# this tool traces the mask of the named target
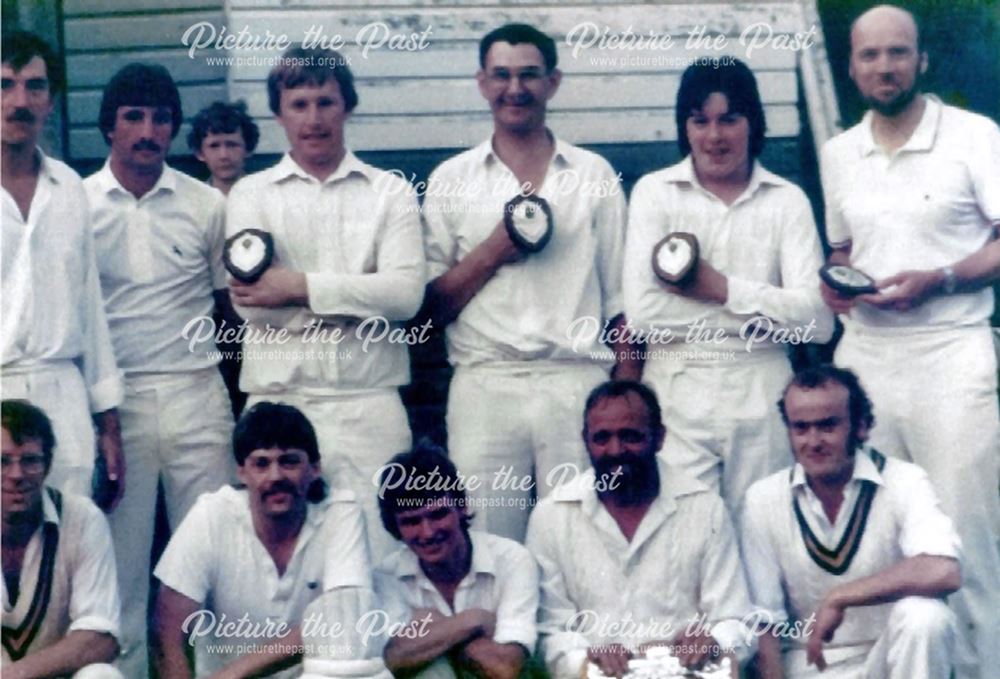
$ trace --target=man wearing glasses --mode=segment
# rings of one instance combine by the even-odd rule
[[[625,215],[624,194],[610,165],[600,156],[560,140],[546,126],[546,108],[561,83],[555,42],[532,26],[511,23],[489,33],[480,41],[477,87],[490,106],[493,122],[492,138],[442,164],[431,175],[423,211],[430,282],[425,306],[436,325],[446,325],[449,360],[457,370],[451,383],[447,412],[448,446],[457,467],[481,480],[480,491],[473,499],[484,530],[520,541],[524,538],[531,495],[545,496],[551,471],[568,462],[582,473],[588,462],[575,425],[589,389],[606,379],[613,365],[617,377],[634,376],[623,352],[615,353],[599,341],[597,329],[613,318],[615,325],[624,325],[620,287]],[[528,248],[509,232],[504,217],[510,200],[536,204],[521,216],[544,228],[539,199],[547,205],[551,231]],[[575,330],[582,319],[594,331],[579,339]]]
[[[61,492],[45,484],[51,467],[55,440],[52,423],[42,410],[24,400],[2,401],[2,458],[2,546],[3,584],[2,671],[5,678],[71,676],[75,679],[122,679],[122,675],[110,664],[118,655],[119,603],[114,555],[107,521],[91,500]]]

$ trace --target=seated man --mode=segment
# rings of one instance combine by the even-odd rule
[[[793,378],[779,403],[795,458],[795,466],[756,482],[748,491],[742,526],[743,551],[753,598],[770,632],[760,636],[760,669],[766,678],[797,677],[900,679],[949,678],[957,635],[954,618],[943,598],[961,585],[960,542],[950,519],[943,513],[926,474],[919,466],[891,458],[863,445],[874,422],[871,404],[854,373],[827,365],[802,371]],[[781,656],[780,631],[797,628],[810,634]]]
[[[85,498],[60,492],[43,484],[51,467],[55,439],[51,422],[43,411],[23,400],[6,400],[2,402],[2,558],[3,569],[2,670],[4,679],[72,676],[76,679],[121,679],[121,675],[110,663],[118,656],[119,604],[114,553],[107,521],[98,508]]]
[[[361,612],[374,604],[362,514],[350,491],[336,491],[326,498],[319,462],[320,456],[313,427],[301,412],[289,405],[260,402],[245,413],[233,432],[233,448],[243,489],[226,488],[201,496],[174,534],[154,573],[161,583],[156,610],[157,650],[155,660],[161,678],[205,676],[224,669],[228,676],[255,676],[289,668],[276,676],[298,676],[302,668],[292,666],[302,652],[302,623],[307,605],[322,596],[325,611],[337,610],[340,620],[323,620],[323,624],[354,628]],[[196,646],[193,671],[185,652],[188,646]]]
[[[406,546],[386,558],[376,572],[376,588],[399,634],[389,640],[384,653],[386,665],[395,673],[424,669],[423,676],[451,677],[469,672],[488,679],[512,679],[518,676],[525,660],[535,649],[538,599],[538,568],[527,549],[510,539],[468,530],[471,521],[465,485],[451,461],[440,451],[427,444],[419,444],[412,451],[396,455],[382,471],[379,501],[383,526]]]
[[[594,469],[559,487],[537,505],[531,518],[526,543],[541,567],[541,603],[538,628],[545,662],[553,678],[577,678],[588,660],[608,675],[623,676],[628,670],[628,662],[640,646],[669,644],[684,667],[696,668],[726,651],[741,659],[749,656],[751,635],[740,621],[751,609],[733,528],[721,498],[702,483],[666,466],[658,454],[666,435],[657,398],[650,388],[637,382],[623,381],[598,385],[586,400],[583,436]]]

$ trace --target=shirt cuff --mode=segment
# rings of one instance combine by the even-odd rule
[[[724,307],[736,315],[752,315],[758,312],[758,301],[761,296],[763,285],[733,276],[727,276],[728,297]]]
[[[121,375],[118,371],[114,375],[101,380],[89,388],[88,392],[91,414],[97,414],[118,407],[124,401],[124,387]]]
[[[97,615],[88,615],[72,621],[69,627],[69,631],[87,631],[110,634],[117,639],[119,638],[119,630],[116,624],[107,618]]]
[[[494,632],[493,641],[499,644],[514,643],[518,643],[528,649],[529,653],[533,653],[537,639],[537,632],[534,624],[519,624],[516,622],[511,622],[506,624],[497,626]]]
[[[719,622],[712,627],[711,635],[720,646],[724,652],[734,652],[738,660],[742,663],[748,660],[755,650],[756,644],[756,637],[741,620],[728,619]]]
[[[558,660],[555,676],[559,678],[578,678],[587,676],[587,665],[588,661],[586,649],[574,649],[569,651],[563,652]]]

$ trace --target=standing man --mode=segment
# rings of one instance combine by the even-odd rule
[[[401,179],[361,161],[345,146],[345,126],[358,101],[352,73],[343,57],[333,50],[296,48],[287,51],[268,76],[268,101],[292,148],[276,166],[247,177],[235,186],[228,199],[227,228],[230,236],[250,227],[268,232],[274,240],[274,262],[253,284],[230,280],[233,303],[256,332],[279,327],[288,339],[274,345],[246,343],[240,388],[249,394],[248,406],[263,399],[278,399],[300,408],[316,426],[326,474],[332,485],[348,484],[362,503],[370,526],[379,525],[373,479],[386,458],[410,447],[411,434],[398,389],[410,381],[408,346],[390,338],[419,308],[426,278],[417,203],[410,186]],[[378,559],[392,549],[391,540],[380,531],[372,533],[374,553]]]
[[[232,104],[218,100],[199,112],[192,120],[192,126],[187,139],[189,147],[197,158],[207,166],[210,172],[209,185],[220,190],[224,195],[228,195],[234,184],[245,175],[245,161],[255,150],[259,137],[259,129],[246,110],[246,104],[241,101]]]
[[[0,662],[5,679],[27,679],[71,676],[75,679],[124,679],[110,663],[118,654],[119,606],[113,547],[106,519],[88,499],[54,489],[44,483],[52,464],[55,439],[51,423],[43,411],[25,401],[5,399],[2,403],[2,496],[2,562],[3,566],[2,655]]]
[[[388,613],[402,632],[389,641],[384,652],[387,668],[400,675],[419,671],[421,677],[451,677],[472,675],[494,679],[516,679],[535,648],[538,599],[538,576],[536,563],[526,548],[507,538],[469,530],[472,518],[463,481],[453,463],[438,449],[419,443],[415,449],[393,457],[382,473],[379,495],[382,524],[393,537],[405,544],[382,562],[375,576],[377,592]]]
[[[678,143],[684,160],[642,178],[631,193],[624,287],[626,311],[632,325],[644,334],[668,338],[663,344],[649,342],[643,378],[657,390],[671,437],[670,461],[719,492],[735,517],[747,487],[787,464],[789,449],[783,425],[772,407],[792,373],[787,345],[772,338],[787,333],[798,342],[829,340],[834,322],[816,289],[816,273],[823,259],[809,201],[799,187],[767,170],[757,159],[764,147],[766,122],[755,76],[741,60],[728,63],[694,64],[683,73],[676,103]],[[678,231],[696,236],[700,253],[690,284],[667,284],[655,273],[650,260],[660,240]]]
[[[68,166],[43,154],[36,144],[53,104],[53,95],[63,87],[59,60],[46,43],[32,33],[14,32],[2,38],[2,188],[2,313],[4,328],[2,343],[2,387],[5,397],[29,399],[52,414],[57,439],[62,444],[54,453],[48,480],[52,487],[90,496],[95,456],[95,424],[97,429],[97,453],[103,456],[108,475],[118,486],[115,502],[124,490],[122,450],[117,408],[121,403],[123,390],[107,326],[96,265],[86,197],[78,176]]]
[[[550,676],[561,679],[586,676],[585,663],[596,664],[607,676],[624,676],[630,659],[647,645],[670,645],[685,668],[697,668],[727,652],[746,660],[752,649],[752,637],[741,620],[750,614],[750,603],[734,530],[721,498],[700,482],[667,466],[658,454],[666,435],[656,394],[642,383],[622,381],[599,384],[586,400],[583,435],[593,468],[573,481],[554,490],[532,513],[526,545],[539,563],[541,578],[539,626],[541,649]]]
[[[825,365],[798,373],[787,387],[779,405],[794,453],[795,465],[757,482],[748,490],[741,534],[744,558],[759,622],[769,629],[760,638],[760,668],[765,679],[863,677],[867,679],[949,679],[953,666],[956,634],[955,617],[943,600],[962,585],[959,540],[950,519],[944,514],[924,470],[863,446],[874,423],[872,406],[853,372]],[[779,638],[771,630],[798,629],[805,631],[782,655]]]
[[[450,386],[447,420],[450,453],[460,470],[483,481],[474,499],[485,530],[517,540],[524,538],[532,494],[542,497],[549,492],[550,472],[564,462],[585,468],[586,455],[573,426],[588,390],[606,379],[610,367],[620,379],[632,376],[635,365],[600,342],[598,331],[610,322],[617,330],[624,326],[620,288],[626,202],[616,174],[602,157],[557,139],[545,125],[547,104],[558,89],[561,79],[554,40],[529,25],[510,24],[490,32],[480,42],[479,90],[490,106],[494,125],[492,138],[440,165],[431,176],[423,209],[431,281],[427,291],[427,309],[437,325],[447,325],[448,358],[456,370]],[[543,250],[527,254],[515,245],[504,224],[505,203],[523,194],[543,198],[551,209],[552,236]]]
[[[872,444],[886,454],[913,461],[926,469],[947,513],[954,519],[965,548],[964,588],[951,600],[960,621],[961,637],[974,645],[979,669],[960,662],[960,677],[990,676],[1000,665],[1000,601],[1000,420],[997,397],[997,370],[988,321],[995,302],[989,284],[1000,276],[1000,129],[988,119],[950,106],[920,92],[920,80],[928,65],[914,18],[905,10],[881,5],[861,15],[852,26],[850,75],[871,109],[858,125],[828,142],[821,154],[828,238],[834,248],[830,261],[849,264],[876,279],[877,293],[845,299],[824,285],[821,290],[829,306],[844,317],[845,333],[835,355],[838,364],[856,371],[880,410],[880,426],[872,435]]]
[[[130,679],[147,676],[146,625],[149,573],[158,482],[162,482],[169,524],[175,528],[200,494],[219,488],[232,480],[233,468],[229,450],[232,416],[213,341],[190,329],[210,322],[214,306],[213,290],[226,287],[222,262],[224,203],[221,193],[165,165],[166,154],[182,120],[179,93],[169,73],[159,65],[129,64],[113,76],[104,90],[99,117],[100,128],[112,151],[104,168],[84,181],[92,211],[98,265],[116,357],[126,376],[126,397],[121,410],[123,436],[129,456],[126,483],[129,491],[111,521],[118,563],[124,615],[121,668]]]
[[[312,627],[328,630],[342,629],[346,639],[357,639],[352,633],[365,613],[376,608],[362,514],[350,491],[325,492],[316,435],[311,423],[294,407],[262,401],[246,411],[233,432],[233,449],[243,489],[228,487],[202,496],[173,536],[154,572],[161,585],[156,605],[156,668],[162,679],[200,677],[299,676],[302,667],[295,667],[303,652],[302,636]],[[311,624],[303,624],[307,605],[322,598],[324,604]],[[331,646],[341,645],[333,633],[324,641]],[[357,647],[344,655],[356,657],[367,650]],[[191,645],[195,647],[193,668],[187,656]],[[306,653],[327,655],[318,647]]]

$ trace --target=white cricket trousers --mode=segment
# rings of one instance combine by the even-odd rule
[[[1000,485],[1000,416],[998,412],[996,359],[988,326],[938,330],[904,329],[868,329],[849,324],[835,354],[837,365],[855,370],[873,403],[876,421],[869,440],[878,451],[919,464],[926,470],[946,512],[950,515],[963,542],[963,588],[948,598],[959,620],[958,678],[963,679],[1000,677]]]
[[[126,377],[124,402],[119,410],[126,463],[125,494],[119,506],[108,516],[114,542],[122,607],[120,644],[121,654],[116,665],[128,679],[142,679],[148,675],[147,620],[151,552],[153,540],[158,482],[162,482],[169,525],[174,530],[202,493],[211,492],[235,480],[235,462],[231,452],[232,416],[227,393],[218,369],[214,366],[193,373],[163,374]]]

